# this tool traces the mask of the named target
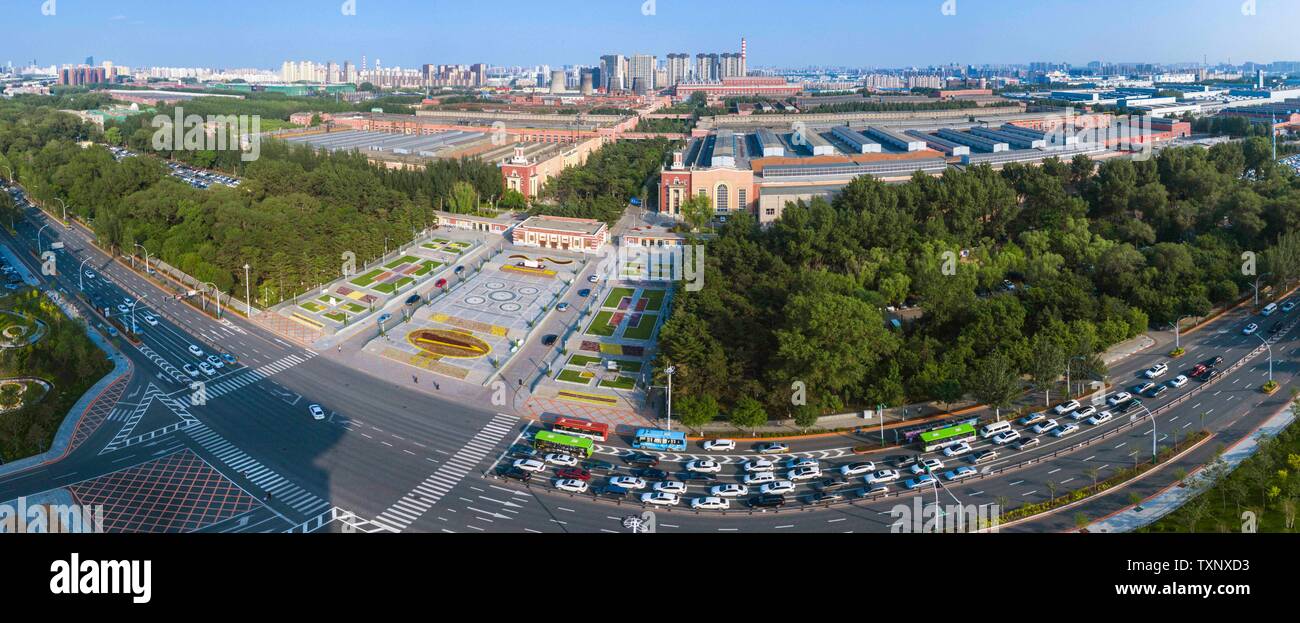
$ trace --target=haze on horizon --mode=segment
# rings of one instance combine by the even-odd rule
[[[469,3],[440,0],[350,0],[357,14],[344,16],[345,0],[228,0],[220,13],[209,4],[155,0],[55,0],[55,15],[42,15],[43,0],[7,0],[3,11],[9,26],[0,47],[0,63],[76,64],[90,56],[128,66],[278,67],[284,60],[382,60],[384,66],[416,67],[424,63],[487,63],[495,65],[593,64],[606,53],[731,52],[747,37],[751,67],[899,67],[949,64],[1010,64],[1050,61],[1082,65],[1091,61],[1175,63],[1300,60],[1300,49],[1294,43],[1294,24],[1300,23],[1300,3],[1275,0],[813,0],[797,4],[775,0],[599,0],[503,0]]]

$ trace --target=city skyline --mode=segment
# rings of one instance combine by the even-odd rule
[[[1047,61],[1084,65],[1089,62],[1228,63],[1291,61],[1296,53],[1287,47],[1287,25],[1300,18],[1300,6],[1263,1],[1191,0],[1186,10],[1176,13],[1109,0],[1090,3],[1090,15],[1125,16],[1080,20],[1067,2],[1028,4],[1015,12],[989,0],[938,0],[909,3],[827,1],[817,6],[825,36],[809,37],[788,30],[788,18],[776,19],[775,3],[760,0],[744,13],[725,3],[692,8],[676,0],[617,0],[598,13],[569,0],[544,3],[505,2],[505,10],[489,12],[443,2],[356,0],[356,15],[343,15],[348,3],[317,0],[292,0],[258,8],[259,21],[205,37],[188,37],[182,47],[157,33],[212,23],[201,7],[164,5],[154,0],[140,0],[104,6],[73,0],[61,0],[52,16],[42,15],[39,2],[27,11],[11,9],[8,16],[18,28],[0,47],[0,61],[23,65],[34,60],[40,65],[74,65],[91,56],[129,66],[172,66],[276,69],[287,59],[358,62],[362,54],[389,67],[417,68],[426,63],[485,63],[495,66],[596,65],[603,54],[652,55],[663,61],[667,54],[729,51],[744,37],[750,42],[750,67],[830,67],[897,68],[954,64],[1003,65]],[[961,41],[963,54],[949,56],[934,41]],[[996,28],[1018,33],[1015,40],[980,35]],[[283,37],[285,20],[295,24],[296,37]],[[431,10],[435,13],[425,19],[408,19],[411,14]],[[527,28],[500,23],[503,14]],[[66,41],[81,41],[77,50],[67,50]],[[438,30],[445,22],[459,25],[455,30]],[[863,20],[890,27],[861,27]],[[482,47],[483,34],[498,32]]]

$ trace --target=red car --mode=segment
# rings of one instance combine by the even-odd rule
[[[589,470],[578,468],[564,468],[557,470],[556,474],[560,479],[572,479],[584,481],[589,481],[591,477]]]
[[[444,279],[439,279],[435,284],[436,289],[437,288],[443,288],[448,284],[447,279],[443,278]]]

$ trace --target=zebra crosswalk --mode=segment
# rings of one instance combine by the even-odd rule
[[[101,449],[100,454],[110,453],[133,445],[161,437],[196,424],[197,420],[190,414],[185,405],[169,397],[153,384],[149,384],[139,403],[129,409],[124,406],[115,407],[108,417],[108,421],[120,421],[124,422],[112,440]],[[135,435],[135,429],[155,400],[166,407],[176,416],[177,420],[162,427]]]
[[[505,436],[512,432],[517,417],[499,413],[459,451],[445,462],[430,476],[410,492],[372,520],[373,523],[394,532],[399,532],[408,527],[449,492],[486,457]]]
[[[312,358],[312,354],[306,354],[302,356],[292,354],[273,362],[256,368],[248,369],[235,373],[221,380],[211,383],[203,383],[201,391],[195,391],[179,399],[188,404],[193,404],[197,402],[200,406],[212,400],[263,380]]]
[[[286,505],[303,514],[319,513],[331,506],[328,502],[288,480],[273,470],[267,467],[203,424],[199,423],[186,429],[185,433],[189,436],[218,461],[230,469],[241,474],[255,486],[272,495],[275,500]]]
[[[140,343],[137,347],[139,351],[156,364],[174,381],[184,384],[189,382],[189,377],[144,343]]]

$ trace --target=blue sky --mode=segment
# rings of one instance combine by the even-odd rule
[[[1197,61],[1300,60],[1295,24],[1300,24],[1300,1],[1283,0],[653,0],[654,15],[643,15],[644,0],[355,0],[356,15],[343,16],[343,0],[0,0],[4,37],[0,39],[0,62],[77,63],[89,56],[130,66],[147,65],[278,68],[283,59],[339,60],[382,59],[384,66],[483,62],[506,65],[594,63],[601,53],[723,52],[738,49],[741,36],[748,38],[750,67],[824,65],[892,67],[949,63],[1017,63],[1038,60],[1087,61]],[[42,7],[52,3],[56,14],[42,16]],[[955,15],[943,15],[944,5],[956,7]]]

